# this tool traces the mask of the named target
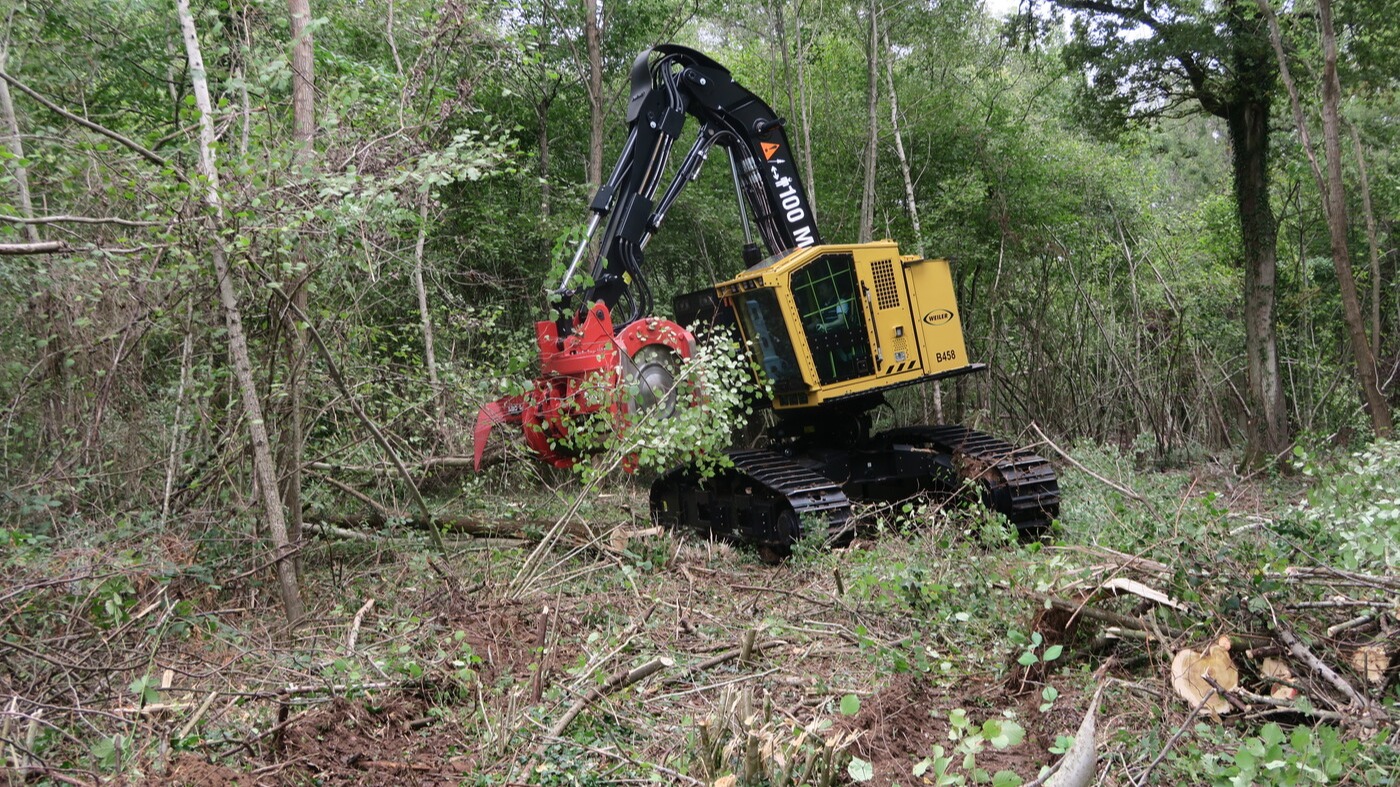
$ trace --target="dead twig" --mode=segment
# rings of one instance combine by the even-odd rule
[[[1315,673],[1347,697],[1352,707],[1368,716],[1373,710],[1370,700],[1354,688],[1344,678],[1312,652],[1298,638],[1287,625],[1274,615],[1273,620],[1274,634],[1280,643],[1287,648],[1290,654],[1305,664]]]
[[[1207,672],[1200,676],[1212,689],[1216,693],[1222,697],[1233,707],[1241,713],[1247,713],[1249,709],[1242,701],[1229,690],[1225,689],[1216,679]]]
[[[1149,504],[1148,500],[1131,489],[1113,481],[1091,470],[1076,460],[1052,441],[1045,434],[1036,423],[1032,422],[1030,426],[1045,444],[1053,450],[1066,461],[1078,469],[1122,494],[1140,503]]]
[[[355,652],[358,635],[365,616],[375,604],[375,599],[371,598],[363,604],[354,616],[347,638],[346,651],[347,656],[352,656]]]
[[[741,648],[732,648],[687,668],[684,675],[669,679],[667,682],[672,684],[682,682],[686,676],[713,668],[741,656]],[[770,640],[760,643],[756,643],[753,647],[753,651],[761,655],[770,649],[789,644],[783,640]]]
[[[675,661],[666,657],[657,657],[633,669],[622,668],[609,677],[603,685],[591,690],[572,705],[549,730],[548,736],[554,738],[561,736],[568,726],[584,709],[597,700],[637,683],[663,669],[673,666]]]

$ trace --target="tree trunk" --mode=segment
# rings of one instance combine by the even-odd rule
[[[1354,125],[1349,123],[1348,126],[1353,145],[1357,165],[1366,226],[1369,255],[1369,267],[1371,279],[1371,351],[1374,359],[1379,360],[1381,349],[1381,329],[1382,274],[1376,220],[1372,201],[1364,149],[1360,135]]]
[[[877,0],[870,0],[869,6],[870,24],[868,41],[867,118],[867,134],[864,161],[864,178],[860,208],[858,242],[864,243],[873,240],[874,201],[875,196],[878,137],[878,25],[878,9]]]
[[[435,357],[435,348],[433,324],[423,273],[424,249],[428,223],[428,212],[429,196],[424,194],[420,196],[419,225],[415,247],[413,282],[417,296],[420,315],[420,323],[423,336],[425,359],[432,395],[433,409],[436,430],[439,434],[443,433],[445,422],[443,391],[439,381]]]
[[[550,200],[551,196],[549,180],[550,156],[550,141],[548,125],[548,114],[549,104],[544,98],[535,104],[538,125],[537,138],[538,172],[541,191],[540,195],[541,217],[547,220],[551,212]]]
[[[199,169],[209,185],[203,199],[210,209],[208,226],[212,255],[228,337],[228,345],[251,442],[254,471],[266,526],[271,537],[280,593],[289,623],[294,625],[304,617],[304,609],[293,564],[282,502],[279,497],[275,468],[242,324],[240,309],[231,270],[221,239],[223,215],[218,175],[213,149],[215,139],[212,107],[204,64],[188,0],[177,0],[176,4],[189,64],[196,104],[200,114]]]
[[[1347,218],[1341,159],[1340,83],[1337,71],[1338,47],[1331,14],[1331,0],[1318,0],[1324,59],[1322,90],[1322,114],[1325,156],[1327,164],[1328,184],[1325,190],[1332,256],[1341,292],[1344,314],[1355,364],[1357,381],[1370,416],[1373,429],[1377,437],[1390,437],[1394,429],[1388,404],[1380,391],[1375,359],[1368,341],[1348,249]]]
[[[899,108],[893,75],[893,57],[886,30],[882,38],[886,55],[886,83],[890,104],[891,126],[903,181],[910,218],[914,234],[914,252],[921,257],[926,254],[910,164],[903,143],[899,115]],[[943,415],[941,382],[935,381],[929,386],[920,388],[924,406],[924,422],[931,420],[936,423],[942,423]],[[930,386],[932,394],[930,399]]]
[[[776,43],[779,48],[782,66],[784,91],[787,97],[789,118],[795,118],[797,114],[794,92],[792,88],[793,83],[791,67],[791,61],[786,33],[785,16],[785,0],[775,0],[773,7],[775,15]]]
[[[290,20],[293,116],[294,125],[293,136],[298,146],[297,162],[303,164],[310,164],[314,159],[314,146],[316,127],[314,96],[314,53],[312,36],[308,28],[311,18],[310,0],[287,0]]]
[[[806,55],[802,35],[801,13],[800,8],[795,9],[794,19],[797,55],[797,75],[801,108],[803,147],[801,154],[803,161],[806,188],[811,209],[813,222],[817,222],[816,194],[812,158],[811,125],[810,103],[807,86],[805,65]]]
[[[1278,359],[1274,313],[1275,303],[1277,225],[1270,203],[1267,165],[1269,106],[1268,97],[1262,95],[1250,100],[1240,100],[1228,106],[1225,113],[1232,146],[1233,179],[1244,254],[1245,281],[1244,300],[1249,414],[1245,466],[1259,466],[1271,462],[1289,446],[1290,433]]]
[[[22,217],[26,219],[34,219],[27,169],[23,163],[24,150],[17,119],[7,81],[0,80],[0,118],[4,122],[3,132],[6,145],[14,156],[12,167],[18,194],[18,206]],[[0,41],[0,72],[6,71],[9,40],[7,28],[5,41]],[[25,233],[30,243],[39,243],[41,239],[36,224],[25,224]]]
[[[899,108],[893,75],[893,57],[886,56],[886,78],[890,107],[891,124],[897,157],[899,161],[915,241],[914,252],[921,256],[925,255],[925,250],[911,168],[903,143],[899,115]],[[886,52],[891,51],[886,31],[883,39]]]
[[[597,0],[584,0],[584,29],[587,53],[587,80],[590,117],[590,131],[586,178],[591,187],[595,188],[601,185],[603,162],[604,121],[603,112],[603,81],[601,47],[601,33]]]
[[[283,495],[289,518],[288,526],[290,543],[299,544],[302,536],[302,463],[304,451],[304,433],[303,426],[306,335],[300,321],[287,312],[285,321],[290,339],[287,348],[287,416],[284,434],[284,464],[281,475],[285,482]],[[293,135],[297,148],[294,160],[307,174],[314,170],[316,163],[315,137],[316,129],[313,38],[308,26],[312,18],[310,0],[288,0],[291,42],[293,125]],[[292,302],[301,313],[307,313],[308,301],[306,281],[310,267],[306,238],[301,238],[297,247],[298,271],[286,285]]]

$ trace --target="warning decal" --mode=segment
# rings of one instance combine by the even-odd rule
[[[767,142],[760,142],[765,161],[770,160],[776,153],[779,149],[779,144]]]

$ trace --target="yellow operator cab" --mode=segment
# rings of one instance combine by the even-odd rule
[[[849,245],[818,245],[773,256],[717,287],[718,295],[731,306],[754,359],[760,364],[773,387],[775,410],[806,408],[979,370],[985,365],[969,364],[948,261],[901,254],[893,241]]]

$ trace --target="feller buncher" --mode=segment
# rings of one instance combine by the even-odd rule
[[[651,518],[668,527],[753,545],[767,556],[782,556],[810,527],[823,528],[832,540],[848,533],[852,501],[898,501],[917,494],[954,495],[971,486],[989,508],[1004,514],[1025,537],[1041,534],[1059,513],[1057,476],[1047,460],[997,438],[959,425],[910,426],[872,434],[871,414],[889,391],[984,370],[986,365],[969,362],[948,261],[901,254],[895,243],[824,244],[779,116],[713,59],[686,47],[662,44],[639,55],[633,67],[627,116],[628,136],[614,168],[591,202],[588,228],[551,300],[563,317],[536,323],[541,373],[527,393],[491,402],[479,412],[474,435],[477,466],[492,428],[503,424],[521,428],[527,445],[543,461],[565,468],[578,460],[571,431],[583,416],[619,419],[656,407],[661,418],[676,408],[675,383],[679,364],[694,352],[695,338],[685,325],[734,323],[771,388],[774,424],[767,429],[767,448],[729,451],[731,466],[708,478],[685,466],[663,474],[650,488]],[[745,238],[743,273],[710,289],[675,298],[676,320],[657,317],[642,252],[715,146],[727,152]],[[667,163],[689,116],[700,123],[695,140],[657,200]],[[571,287],[597,235],[586,284]],[[598,388],[635,391],[631,396],[596,397]],[[766,258],[752,237],[755,229],[767,252]]]

